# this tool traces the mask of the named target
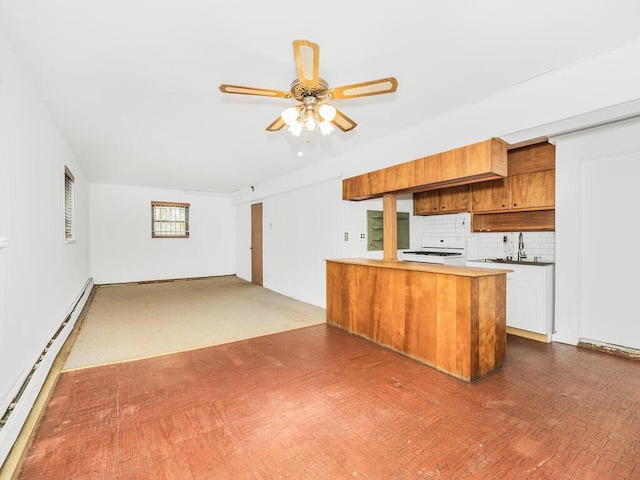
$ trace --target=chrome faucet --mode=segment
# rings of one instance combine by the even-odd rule
[[[521,231],[519,234],[518,247],[518,249],[517,260],[520,261],[527,258],[527,256],[524,250],[523,234]]]

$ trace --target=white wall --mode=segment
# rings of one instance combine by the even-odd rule
[[[640,349],[640,316],[637,305],[638,285],[635,274],[640,267],[640,256],[636,254],[638,206],[640,202],[640,120],[636,119],[554,139],[556,143],[556,163],[557,187],[556,192],[557,246],[558,261],[556,267],[556,340],[572,343],[584,340]]]
[[[236,275],[244,280],[251,281],[251,203],[245,203],[236,206]]]
[[[346,209],[334,199],[340,197],[341,183],[337,178],[306,188],[302,196],[296,191],[288,192],[268,198],[263,201],[263,279],[265,287],[311,304],[324,306],[325,300],[324,258],[348,256],[343,237]]]
[[[208,195],[203,193],[103,184],[90,184],[90,261],[92,276],[97,284],[211,276],[235,274],[236,244],[236,213],[229,197]],[[185,202],[190,204],[190,238],[151,238],[151,201]]]
[[[61,136],[46,107],[22,70],[6,40],[0,32],[0,237],[6,237],[10,242],[8,248],[0,252],[0,417],[4,412],[50,339],[61,324],[89,278],[88,255],[88,185],[84,175]],[[21,428],[24,417],[18,418],[18,411],[27,413],[30,406],[23,403],[34,399],[40,386],[33,390],[33,384],[23,395],[21,402],[0,432],[0,464]],[[68,165],[75,177],[75,243],[64,243],[64,165]]]
[[[326,301],[325,259],[353,257],[382,258],[382,251],[367,252],[367,240],[359,240],[359,234],[367,232],[366,210],[382,210],[382,199],[357,202],[342,201],[342,178],[334,176],[334,170],[328,169],[320,174],[321,181],[298,188],[306,179],[297,172],[286,177],[286,182],[281,178],[272,183],[261,185],[260,189],[262,196],[249,202],[238,205],[238,253],[237,258],[238,276],[250,281],[251,277],[250,246],[251,229],[250,224],[250,203],[263,202],[263,283],[265,287],[296,299],[324,308]],[[410,228],[412,245],[419,245],[422,233],[422,218],[412,217]],[[398,211],[413,212],[411,195],[398,198]]]

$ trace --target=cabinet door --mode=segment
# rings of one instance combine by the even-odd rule
[[[476,183],[471,185],[471,205],[472,211],[489,211],[504,210],[509,208],[509,199],[508,178]]]
[[[440,209],[440,197],[439,190],[432,190],[429,191],[414,193],[413,197],[414,215],[427,215],[437,213]]]
[[[514,280],[508,280],[507,287],[507,326],[542,334],[547,334],[544,319],[544,296],[543,285],[537,282]]]
[[[510,177],[510,190],[511,208],[515,209],[528,208],[551,207],[555,206],[555,169],[517,175]]]
[[[440,189],[440,212],[462,212],[469,211],[469,185],[460,185],[462,186],[451,187]]]
[[[555,146],[548,143],[541,143],[508,151],[508,169],[509,175],[514,175],[551,169],[555,169]]]

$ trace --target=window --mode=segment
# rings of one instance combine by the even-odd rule
[[[74,176],[66,166],[64,168],[64,216],[65,242],[69,243],[74,241],[74,224],[73,220],[74,208]]]
[[[190,204],[184,203],[161,202],[151,201],[152,219],[152,238],[189,238],[189,210]]]

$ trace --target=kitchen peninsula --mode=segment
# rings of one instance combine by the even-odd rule
[[[473,382],[501,368],[506,347],[506,276],[511,270],[493,270],[477,268],[383,260],[350,258],[326,260],[327,302],[327,322],[392,349],[467,382]]]

